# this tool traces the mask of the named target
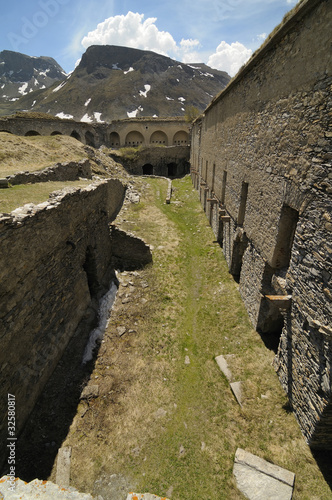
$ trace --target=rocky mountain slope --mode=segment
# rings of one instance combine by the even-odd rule
[[[158,117],[183,116],[187,106],[194,106],[201,111],[205,109],[212,97],[225,87],[230,79],[227,73],[212,69],[203,64],[185,64],[153,52],[117,46],[90,46],[83,55],[79,65],[66,79],[49,88],[26,95],[12,104],[12,111],[27,110],[50,113],[54,115],[88,122],[97,121],[108,121],[132,117],[156,116]]]
[[[49,87],[60,80],[62,80],[67,76],[65,72],[53,58],[47,57],[32,57],[16,52],[5,50],[0,53],[0,113],[4,115],[7,110],[12,110],[15,106],[16,101],[23,96],[30,94],[39,89],[44,89]]]

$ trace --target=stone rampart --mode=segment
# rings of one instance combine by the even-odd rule
[[[28,171],[24,172],[20,172],[6,177],[8,182],[12,185],[43,182],[54,181],[72,181],[77,180],[80,178],[92,179],[92,172],[90,162],[87,158],[78,162],[73,161],[71,162],[58,163],[39,171],[31,172]]]
[[[0,353],[1,375],[0,398],[1,404],[0,441],[5,444],[7,437],[7,393],[14,395],[16,403],[16,430],[21,429],[49,377],[78,326],[84,324],[88,327],[94,319],[99,298],[107,291],[114,275],[112,244],[108,222],[114,220],[122,205],[126,188],[117,180],[99,181],[83,189],[71,189],[53,193],[48,201],[38,205],[27,205],[14,211],[9,215],[0,215],[0,252],[1,256],[0,275]],[[4,459],[7,447],[2,447],[0,459]]]
[[[280,340],[275,366],[306,439],[312,446],[332,449],[332,404],[331,397],[332,331],[331,327],[332,307],[332,249],[331,242],[332,220],[331,132],[329,117],[331,101],[331,69],[330,30],[332,19],[332,3],[327,1],[307,0],[298,5],[292,16],[276,30],[274,34],[230,83],[211,103],[202,117],[194,123],[191,141],[191,163],[193,183],[199,191],[201,201],[218,240],[222,246],[230,271],[240,283],[240,291],[253,324],[263,335],[276,335]]]
[[[77,122],[71,119],[62,119],[48,115],[43,115],[31,113],[20,113],[6,117],[0,117],[0,131],[11,133],[23,136],[46,135],[69,135],[89,146],[98,148],[103,145],[112,148],[145,146],[151,145],[178,146],[189,146],[189,124],[182,118],[150,118],[115,120],[109,123],[93,123]]]

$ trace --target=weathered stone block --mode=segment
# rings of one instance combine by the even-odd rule
[[[236,452],[233,471],[236,480],[237,486],[242,493],[250,500],[291,500],[293,492],[295,477],[293,473],[266,461],[244,450],[238,448]]]

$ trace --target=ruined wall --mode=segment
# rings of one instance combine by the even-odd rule
[[[80,178],[85,178],[92,179],[92,172],[90,162],[87,158],[78,162],[72,161],[70,162],[58,163],[39,171],[33,172],[25,171],[27,172],[20,172],[6,177],[7,181],[12,185],[43,182],[54,181],[72,181],[77,180]]]
[[[7,393],[13,394],[16,398],[17,421],[16,428],[20,430],[33,407],[37,398],[64,351],[75,330],[82,321],[89,324],[94,317],[98,300],[106,291],[114,274],[112,263],[112,242],[108,225],[116,216],[123,202],[125,188],[118,180],[108,180],[93,184],[84,189],[71,189],[53,194],[47,202],[37,205],[30,204],[15,210],[9,215],[0,215],[0,353],[1,375],[0,398],[1,406],[0,441],[5,444],[7,436]],[[6,448],[2,447],[1,454],[6,453]],[[0,454],[0,462],[5,457]]]
[[[137,152],[126,155],[121,155],[112,154],[111,156],[115,161],[120,162],[129,173],[135,175],[156,175],[168,177],[178,177],[189,173],[190,167],[189,161],[190,159],[190,148],[187,146],[176,146],[166,147],[160,146],[154,147],[150,146],[142,149],[137,150]]]
[[[331,131],[328,127],[331,102],[331,66],[330,33],[332,4],[327,1],[308,0],[299,5],[295,13],[254,56],[247,65],[213,101],[193,127],[191,158],[193,184],[200,192],[200,198],[217,238],[221,243],[230,271],[240,283],[240,291],[253,324],[261,333],[281,335],[275,366],[306,439],[313,446],[332,449],[331,370],[332,355],[331,348],[332,340],[331,317],[332,250],[331,241],[332,219]]]

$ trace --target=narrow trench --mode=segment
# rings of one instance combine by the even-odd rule
[[[112,281],[109,291],[99,300],[98,325],[92,330],[82,323],[79,327],[70,341],[62,357],[46,385],[17,441],[17,451],[16,474],[21,479],[28,482],[36,478],[43,480],[47,480],[51,474],[58,451],[66,437],[77,411],[82,391],[88,382],[95,366],[96,354],[110,318],[110,312],[115,300],[118,288],[118,282]],[[7,473],[7,470],[3,470],[2,475]]]

